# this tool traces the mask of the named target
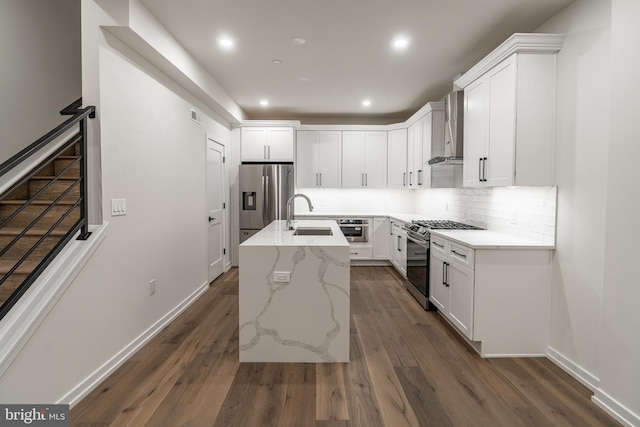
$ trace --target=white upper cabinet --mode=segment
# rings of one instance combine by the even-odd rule
[[[336,188],[341,186],[341,152],[342,132],[338,131],[297,131],[297,150],[295,167],[297,183],[297,187],[301,188],[324,187]]]
[[[241,161],[246,162],[294,162],[294,131],[293,127],[241,127]]]
[[[548,186],[553,184],[554,118],[556,61],[555,55],[562,46],[565,36],[552,34],[515,34],[455,82],[458,87],[464,88],[465,96],[463,186]]]
[[[422,141],[423,137],[422,126],[422,118],[408,128],[408,188],[417,188],[422,185],[421,180],[423,174],[422,163]]]
[[[388,188],[407,188],[408,184],[407,177],[407,129],[396,129],[388,132]]]
[[[344,159],[342,171],[342,187],[357,188],[382,188],[387,186],[387,131],[343,131],[342,136],[342,158]]]

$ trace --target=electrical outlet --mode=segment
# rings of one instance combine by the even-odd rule
[[[290,272],[286,271],[287,272],[274,272],[273,275],[273,281],[276,283],[289,283],[290,281]]]
[[[517,211],[513,211],[511,214],[511,219],[510,223],[515,225],[516,223],[517,225]]]
[[[151,296],[155,294],[156,292],[156,283],[155,279],[153,279],[149,281],[149,295]]]
[[[127,212],[126,199],[111,199],[112,208],[111,215],[112,216],[121,216],[126,215]]]

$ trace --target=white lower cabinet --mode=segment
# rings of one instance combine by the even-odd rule
[[[473,249],[432,233],[430,251],[430,289],[429,298],[444,318],[449,321],[482,357],[513,357],[544,356],[547,352],[551,262],[551,251],[546,249]]]
[[[372,237],[373,251],[373,260],[389,260],[389,237],[391,229],[390,226],[390,219],[387,217],[374,217],[370,236]]]
[[[407,244],[406,233],[402,228],[403,223],[398,221],[392,221],[392,230],[390,238],[390,247],[391,251],[390,260],[394,267],[406,278],[406,274],[407,254],[406,256]]]

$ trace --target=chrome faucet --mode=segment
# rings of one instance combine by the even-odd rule
[[[287,202],[287,211],[286,230],[292,230],[295,228],[291,225],[293,213],[293,202],[296,197],[302,197],[307,201],[310,211],[313,211],[313,206],[309,198],[305,195],[300,193],[301,194],[296,194],[290,197]]]

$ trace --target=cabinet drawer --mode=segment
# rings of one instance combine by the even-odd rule
[[[471,248],[454,243],[450,243],[448,254],[450,258],[471,269],[474,269],[474,255],[475,251]]]
[[[448,240],[432,235],[430,237],[430,248],[433,253],[440,253],[446,255],[449,253],[451,244]]]
[[[373,246],[351,246],[349,251],[351,260],[373,259]]]

